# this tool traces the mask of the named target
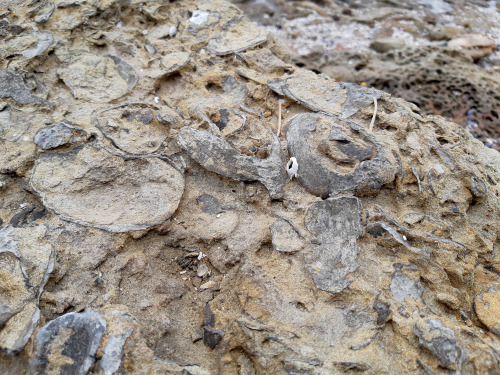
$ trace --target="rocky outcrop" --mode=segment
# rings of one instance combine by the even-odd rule
[[[0,61],[0,209],[0,366],[6,374],[114,374],[332,374],[350,371],[373,373],[487,373],[500,365],[498,315],[500,191],[500,157],[457,125],[438,116],[423,116],[416,106],[378,90],[335,81],[290,65],[289,53],[275,38],[246,19],[234,5],[219,1],[39,2],[5,13],[10,25],[0,28],[11,52]]]

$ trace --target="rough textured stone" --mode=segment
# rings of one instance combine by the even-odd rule
[[[99,313],[91,311],[84,313],[68,313],[50,322],[39,331],[36,336],[36,350],[33,361],[31,363],[31,370],[33,374],[44,374],[48,373],[85,375],[93,364],[95,360],[95,355],[103,335],[106,329],[106,322]]]
[[[57,3],[51,16],[48,2],[22,6],[0,17],[0,38],[5,42],[35,27],[53,35],[54,41],[43,54],[30,59],[18,54],[0,60],[0,66],[22,78],[20,90],[55,104],[51,107],[40,102],[21,104],[8,95],[0,100],[0,263],[0,311],[1,373],[30,374],[30,362],[57,373],[79,373],[71,367],[94,361],[88,372],[98,374],[336,374],[344,371],[389,374],[458,372],[487,374],[497,367],[500,341],[494,330],[495,285],[500,284],[498,250],[500,158],[454,123],[438,116],[425,116],[415,105],[379,91],[349,83],[336,82],[293,65],[289,52],[272,33],[257,47],[247,43],[259,26],[249,23],[235,6],[221,0],[157,2],[150,0],[84,2],[71,0]],[[70,312],[99,312],[107,327],[91,357],[74,356],[68,348],[75,331],[64,327],[50,344],[38,345],[36,332],[48,332],[42,326],[61,327]],[[69,144],[45,151],[32,142],[39,129],[68,120],[90,135],[82,144]],[[150,75],[171,53],[189,52],[190,63],[170,74],[156,78]],[[283,1],[279,4],[307,13],[311,28],[321,27],[326,20],[315,16],[320,3]],[[119,56],[138,76],[131,91],[110,56]],[[74,96],[57,72],[82,80]],[[403,17],[385,12],[387,33]],[[344,69],[375,66],[353,57]],[[394,52],[393,59],[419,59],[405,49]],[[232,44],[222,56],[209,50],[209,44],[215,48]],[[291,181],[287,175],[287,161],[297,160]],[[51,350],[44,363],[37,356],[45,348]],[[445,58],[428,47],[429,58]],[[55,267],[48,277],[50,253]],[[378,110],[372,127],[375,96]],[[88,332],[85,321],[77,331]],[[340,8],[333,14],[347,18]],[[391,53],[375,55],[388,59]]]
[[[34,143],[38,145],[43,150],[52,149],[66,144],[83,142],[88,139],[87,133],[83,130],[73,126],[72,122],[65,121],[60,122],[60,123],[46,127],[37,132],[34,139]]]
[[[94,145],[86,145],[64,154],[43,155],[37,162],[31,180],[31,184],[46,206],[52,209],[62,217],[75,222],[117,232],[143,229],[160,224],[167,220],[177,208],[184,189],[184,179],[181,173],[162,160],[155,158],[128,159],[113,155],[101,148]],[[86,208],[97,205],[95,210],[90,211]]]
[[[287,221],[283,219],[277,219],[273,224],[270,229],[272,238],[272,243],[275,250],[281,252],[289,252],[291,253],[302,250],[304,247],[304,241],[300,237],[295,228]]]
[[[23,79],[22,75],[12,70],[8,69],[0,69],[0,98],[11,98],[18,103],[24,105],[29,104],[42,103],[50,106],[50,103],[44,99],[38,96],[33,94],[31,90],[27,86]]]
[[[267,41],[267,32],[262,29],[257,27],[247,20],[243,20],[236,23],[229,24],[226,30],[222,31],[218,36],[209,40],[207,47],[208,51],[216,55],[226,55],[243,51],[257,46]]]
[[[152,153],[158,150],[166,139],[169,133],[169,127],[161,117],[161,114],[157,107],[152,106],[145,104],[128,104],[102,111],[92,120],[97,128],[103,133],[106,138],[110,139],[115,147],[130,154],[145,154]]]

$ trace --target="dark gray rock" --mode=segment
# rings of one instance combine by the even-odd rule
[[[221,330],[216,330],[211,328],[205,325],[204,330],[204,335],[203,339],[204,345],[208,347],[213,350],[221,340],[224,336],[224,332]]]
[[[220,203],[219,202],[216,198],[211,195],[207,194],[201,194],[196,200],[198,204],[202,204],[202,211],[211,215],[216,215],[220,213],[221,211]]]
[[[20,104],[27,104],[42,103],[51,106],[53,105],[47,101],[33,94],[30,88],[26,84],[22,76],[12,70],[8,69],[0,69],[0,98],[11,98]]]
[[[236,149],[230,146],[221,138],[207,131],[199,130],[189,127],[183,127],[176,139],[179,146],[185,150],[189,156],[208,170],[229,178],[241,181],[259,181],[266,187],[273,198],[280,198],[283,194],[283,188],[286,182],[285,166],[286,162],[282,153],[279,141],[276,137],[271,147],[270,155],[265,159],[261,159],[240,154]]]
[[[443,327],[440,321],[436,319],[428,319],[427,321],[415,324],[414,329],[414,334],[419,338],[419,345],[431,351],[434,356],[438,358],[440,366],[452,369],[455,369],[460,354],[460,350],[454,332],[449,328]]]
[[[389,304],[385,302],[381,301],[377,299],[374,303],[373,308],[377,313],[377,325],[382,325],[386,323],[389,320],[390,314]]]
[[[86,375],[95,360],[95,355],[102,337],[106,329],[106,322],[102,316],[95,312],[91,311],[84,313],[68,313],[50,322],[39,331],[36,336],[36,350],[34,358],[30,365],[32,374],[45,374],[52,373],[56,374],[81,375]]]
[[[314,247],[305,253],[306,269],[310,274],[314,282],[319,289],[332,293],[339,293],[347,287],[353,280],[348,276],[358,268],[357,256],[358,252],[356,241],[361,234],[360,215],[360,205],[357,197],[342,197],[314,203],[308,210],[305,220],[306,227],[319,245]]]
[[[342,121],[323,115],[306,113],[296,116],[288,125],[286,134],[290,156],[296,157],[298,164],[298,179],[311,193],[324,198],[337,193],[347,191],[369,191],[378,189],[382,186],[394,180],[397,170],[397,165],[392,163],[387,149],[360,126],[348,121]]]
[[[46,127],[38,131],[34,138],[34,143],[44,150],[53,149],[65,144],[82,142],[86,141],[89,137],[87,133],[82,129],[73,126],[73,124],[69,121],[65,120],[57,124]]]

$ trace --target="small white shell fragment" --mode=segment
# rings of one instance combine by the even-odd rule
[[[171,28],[170,26],[169,35],[171,37],[175,36],[177,32],[177,28],[176,26],[172,26]]]
[[[434,165],[434,170],[440,175],[444,173],[444,170],[441,165],[436,165],[435,167]]]
[[[209,281],[205,283],[200,285],[199,289],[202,290],[203,290],[215,287],[216,285],[216,283],[212,280]]]
[[[197,10],[195,10],[192,15],[192,16],[189,21],[194,24],[199,26],[200,25],[208,20],[209,13]]]
[[[159,97],[155,96],[154,99],[155,103],[158,104],[159,102]]]
[[[297,178],[298,167],[298,163],[295,157],[291,157],[287,164],[287,171],[290,181],[293,177]]]
[[[407,237],[404,235],[403,234],[403,238],[406,242],[407,241]]]
[[[207,265],[205,263],[198,265],[197,275],[198,277],[202,277],[206,275],[207,274],[209,270]]]
[[[183,274],[187,272],[186,270],[182,271],[181,270],[180,274]]]
[[[28,206],[28,203],[23,203],[21,204],[20,205],[21,210],[22,209]]]

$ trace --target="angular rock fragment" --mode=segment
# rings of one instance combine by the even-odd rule
[[[295,116],[287,126],[286,136],[290,155],[296,158],[298,165],[298,179],[304,187],[317,196],[326,197],[344,191],[358,191],[379,189],[383,185],[393,181],[397,170],[397,165],[391,162],[388,150],[374,137],[358,125],[347,121],[341,122],[330,117],[318,114],[306,114]]]
[[[21,352],[24,347],[32,335],[40,319],[40,312],[36,302],[30,302],[18,313],[11,318],[7,322],[0,332],[0,349],[10,355],[13,356]]]
[[[70,89],[75,98],[93,102],[109,102],[123,96],[132,90],[138,81],[138,78],[132,67],[130,66],[119,57],[110,55],[103,56],[99,56],[88,53],[82,53],[70,59],[69,63],[65,66],[57,70],[58,75]]]
[[[285,163],[284,157],[281,151],[279,140],[275,139],[272,145],[270,155],[265,159],[261,159],[240,154],[235,148],[229,146],[223,139],[203,130],[199,130],[189,127],[183,127],[176,139],[179,146],[187,151],[188,155],[208,170],[215,172],[226,177],[241,181],[259,181],[266,187],[273,198],[278,198],[282,196],[283,192],[283,187],[286,182],[286,177],[284,169]]]
[[[355,241],[361,236],[360,213],[360,205],[358,199],[354,197],[340,197],[315,203],[308,209],[305,220],[306,227],[319,244],[305,253],[306,269],[319,289],[332,293],[339,293],[347,287],[353,280],[348,276],[358,268],[358,248]]]
[[[64,120],[57,124],[46,127],[37,132],[34,138],[34,143],[38,145],[43,150],[53,149],[66,144],[83,142],[87,140],[89,136],[84,130],[73,126],[72,122]]]
[[[299,251],[304,248],[304,242],[299,235],[293,226],[287,221],[283,219],[277,219],[273,224],[270,229],[272,238],[272,244],[275,250],[280,252],[291,253]]]
[[[236,22],[231,22],[227,25],[227,29],[223,31],[217,36],[209,40],[207,48],[210,53],[220,56],[236,53],[255,47],[266,42],[268,38],[268,32],[246,20]]]
[[[224,332],[220,330],[216,330],[206,326],[204,328],[203,341],[206,346],[213,350],[222,339],[224,336]]]
[[[93,118],[92,122],[103,134],[107,138],[119,149],[128,153],[137,155],[153,153],[158,150],[166,139],[169,133],[170,127],[161,120],[160,113],[157,108],[147,104],[133,103],[135,104],[127,104],[109,109],[100,112]]]
[[[476,313],[480,321],[487,326],[489,330],[499,336],[500,336],[500,291],[495,288],[496,287],[492,287],[485,293],[483,293],[475,297],[474,301],[474,305]]]
[[[48,101],[33,94],[31,89],[29,89],[21,75],[9,69],[0,69],[0,98],[11,98],[18,103],[23,105],[28,104],[42,103],[47,105],[52,106]]]
[[[179,52],[175,52],[162,57],[160,61],[160,68],[152,68],[147,75],[151,78],[158,78],[166,76],[175,72],[181,69],[187,65],[190,61],[190,53],[181,51]]]
[[[145,229],[162,223],[168,219],[177,208],[184,189],[184,177],[179,171],[160,159],[151,157],[129,159],[111,154],[101,147],[92,144],[79,147],[67,153],[51,154],[42,155],[36,162],[31,179],[31,186],[40,195],[45,206],[53,210],[64,219],[114,232],[122,232]]]
[[[415,324],[414,329],[414,334],[418,337],[420,346],[421,346],[431,351],[431,352],[439,361],[440,366],[451,369],[455,369],[460,354],[460,350],[454,332],[449,328],[443,326],[439,320],[435,319],[429,319],[426,321]]]
[[[39,331],[36,336],[36,352],[30,366],[33,374],[46,374],[50,373],[65,374],[85,375],[93,364],[95,360],[95,356],[96,352],[106,328],[106,322],[102,316],[96,312],[91,311],[83,313],[68,313],[50,322]]]

